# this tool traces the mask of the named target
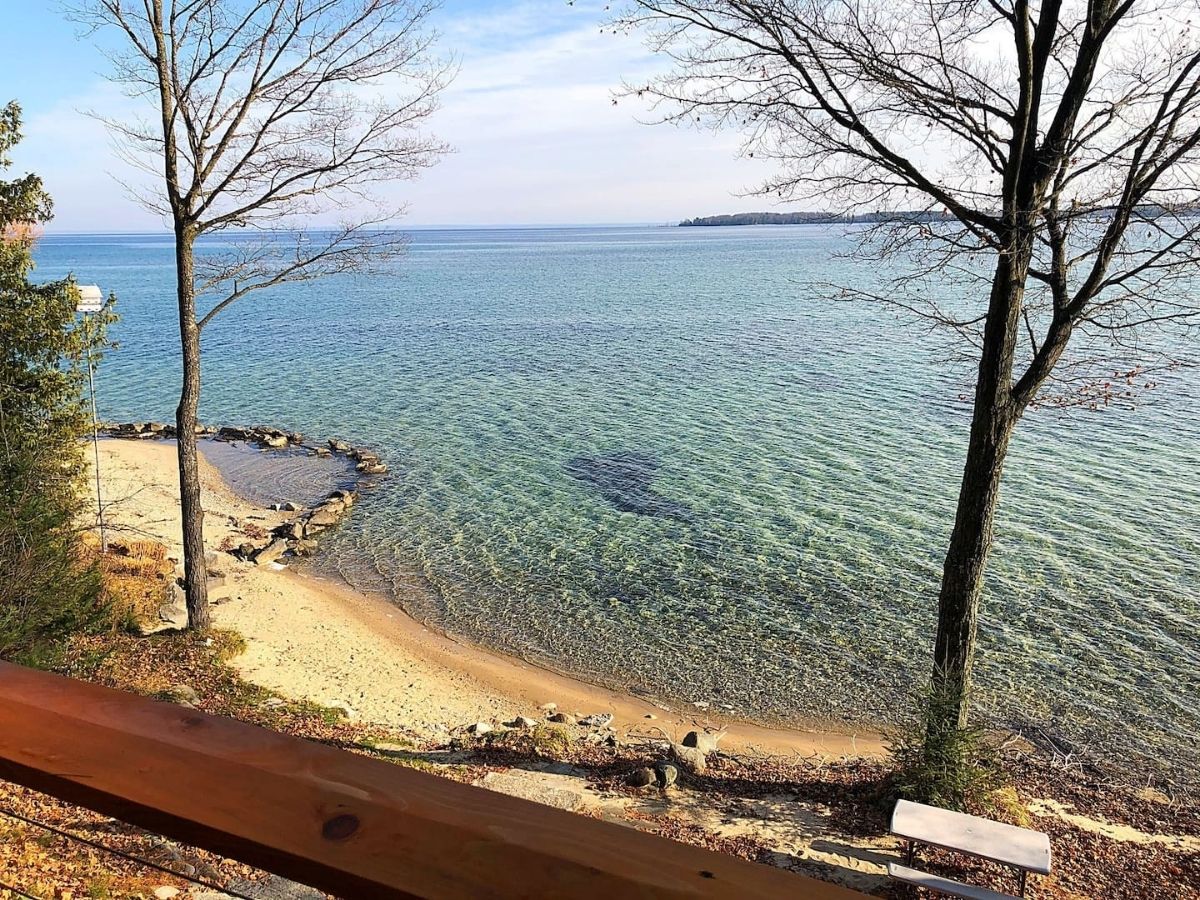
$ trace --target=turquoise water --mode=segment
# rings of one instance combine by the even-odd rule
[[[850,240],[837,228],[799,227],[710,229],[624,228],[424,231],[394,276],[333,280],[243,302],[206,331],[203,419],[215,422],[266,422],[378,449],[394,470],[330,542],[326,562],[359,586],[394,589],[415,615],[451,631],[569,672],[679,701],[700,701],[759,718],[888,721],[927,666],[941,557],[951,522],[970,408],[959,400],[967,373],[944,363],[941,343],[870,305],[830,302],[813,283],[829,279],[872,284],[878,273],[834,257]],[[1191,754],[1200,719],[1200,458],[1200,379],[1186,372],[1169,378],[1136,410],[1034,413],[1020,427],[1010,463],[982,626],[980,699],[997,719],[1111,754]],[[170,419],[177,385],[170,241],[162,236],[46,237],[38,250],[41,277],[75,274],[120,294],[120,349],[104,362],[99,383],[102,416]]]

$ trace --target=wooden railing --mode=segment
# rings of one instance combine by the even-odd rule
[[[0,777],[343,897],[396,898],[556,898],[620,900],[627,898],[787,898],[791,900],[852,900],[863,895],[830,884],[325,746],[239,722],[0,662]]]

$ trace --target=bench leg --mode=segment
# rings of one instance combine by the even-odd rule
[[[906,845],[905,860],[905,865],[910,867],[913,865],[915,858],[915,841],[909,840]]]
[[[1019,896],[1023,898],[1025,897],[1026,890],[1027,870],[1021,869],[1019,873]]]

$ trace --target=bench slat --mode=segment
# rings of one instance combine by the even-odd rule
[[[1021,900],[1011,895],[997,892],[987,888],[968,884],[910,868],[896,863],[888,863],[888,874],[894,879],[943,894],[970,900]]]
[[[1047,834],[966,814],[899,799],[894,810],[891,823],[891,833],[906,839],[966,853],[1039,874],[1049,874],[1051,867],[1051,847]]]

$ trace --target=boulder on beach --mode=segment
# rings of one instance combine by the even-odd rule
[[[256,552],[253,558],[254,563],[259,566],[265,566],[278,560],[288,549],[286,541],[282,538],[277,538],[269,544]]]
[[[321,529],[331,527],[339,523],[342,517],[344,508],[339,504],[327,504],[315,509],[307,519],[306,524],[309,529],[316,528]]]
[[[625,780],[627,785],[634,787],[645,787],[656,783],[657,777],[654,769],[647,767],[641,767],[634,770],[627,775]]]
[[[288,540],[299,540],[305,537],[305,526],[303,520],[298,519],[285,522],[273,529],[273,534]]]
[[[681,742],[683,746],[697,749],[706,755],[715,752],[721,739],[726,735],[725,729],[717,732],[709,732],[691,731],[687,733]]]

